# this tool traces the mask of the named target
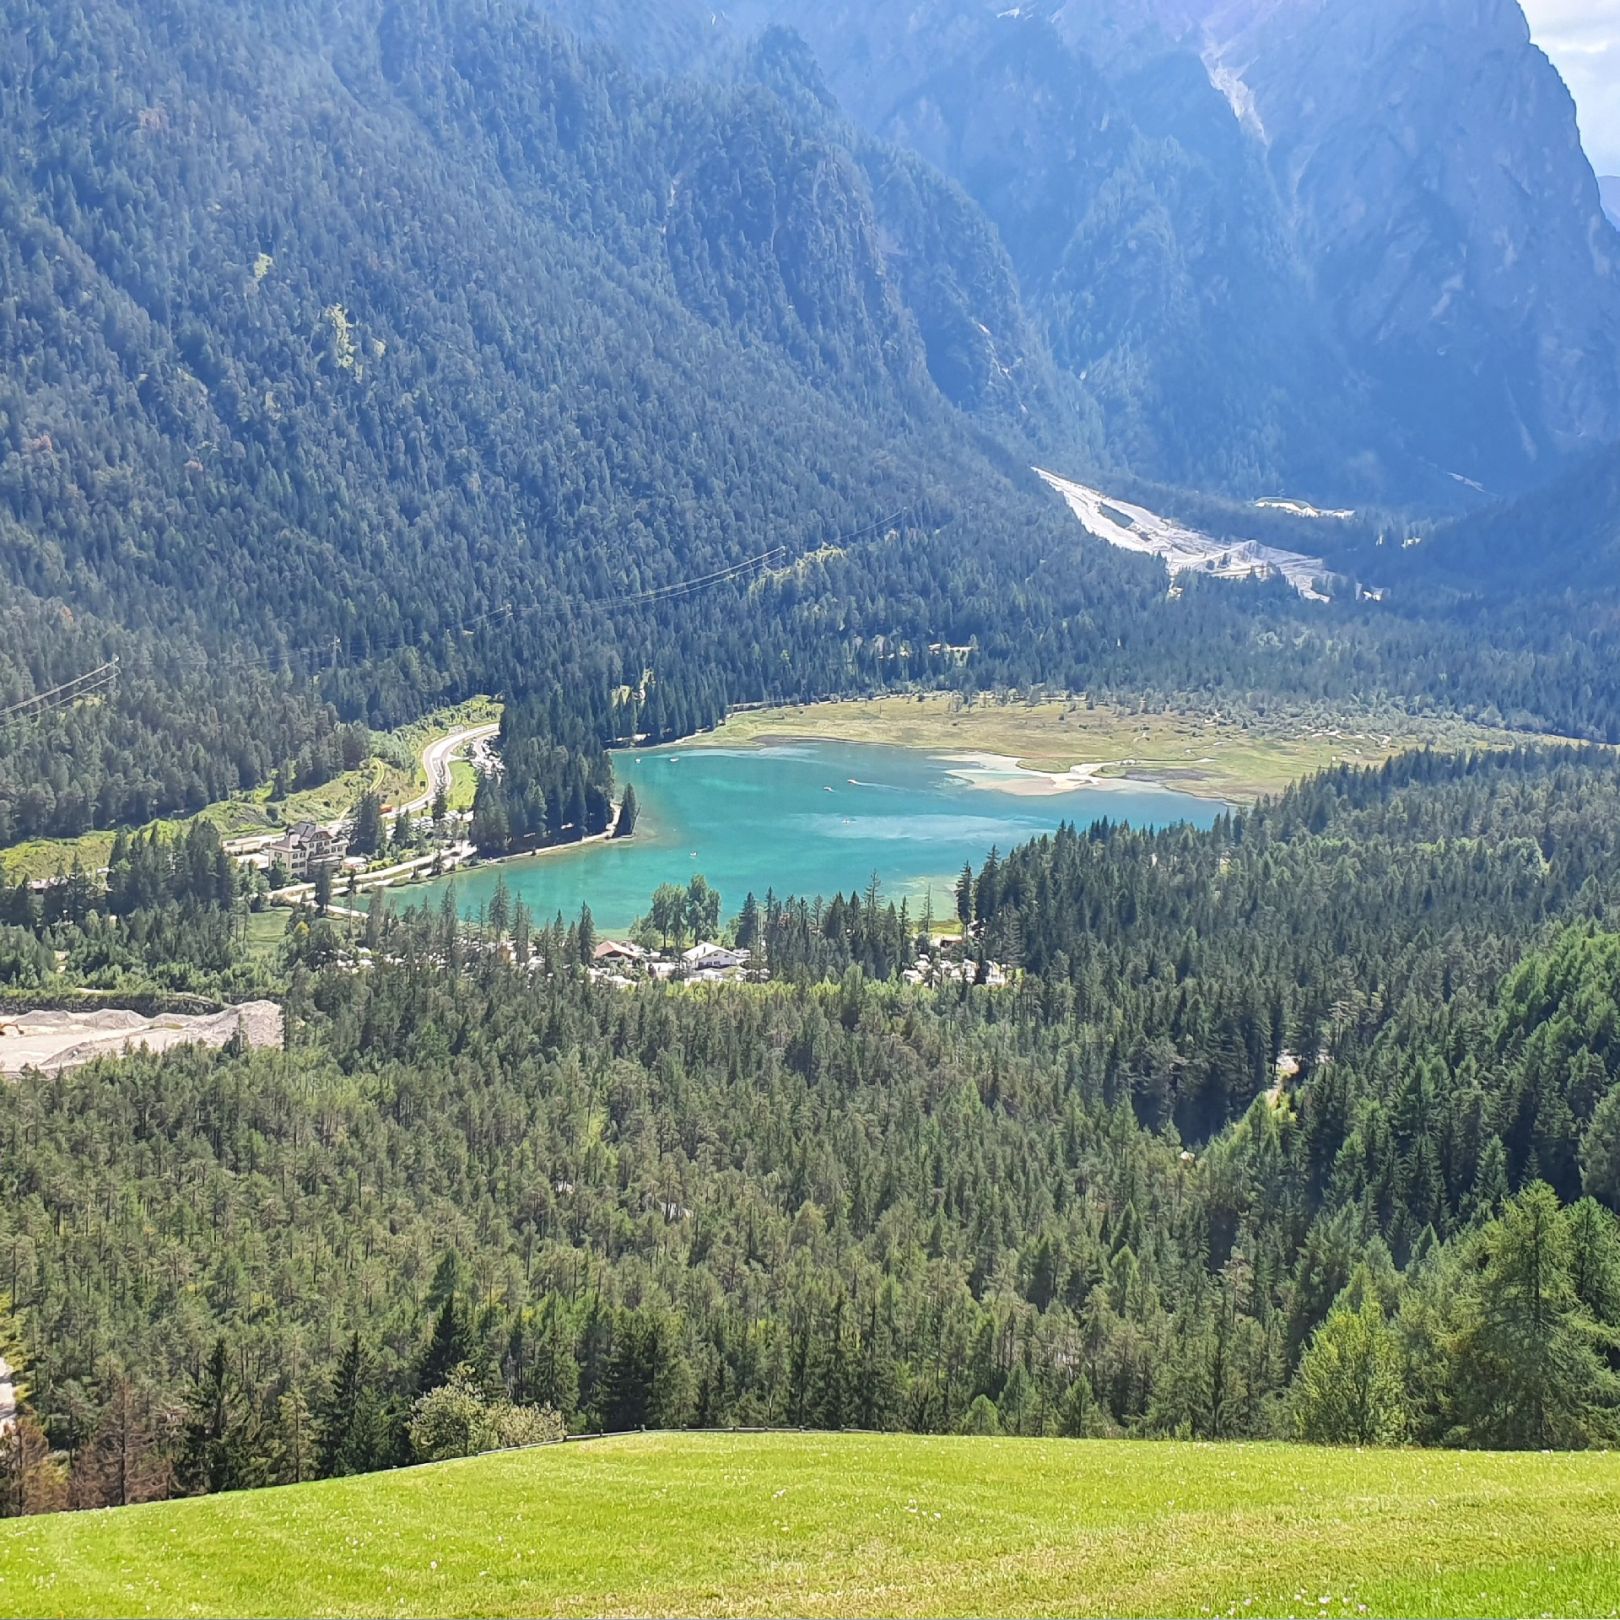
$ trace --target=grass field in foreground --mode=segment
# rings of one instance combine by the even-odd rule
[[[640,1436],[314,1486],[0,1525],[0,1614],[448,1615],[637,1614],[974,1615],[1614,1615],[1620,1608],[1620,1456],[1328,1452],[1295,1447],[778,1435],[774,1436]]]
[[[764,741],[802,739],[882,743],[948,752],[985,753],[1014,758],[1032,770],[1063,773],[1078,765],[1102,765],[1106,776],[1126,776],[1243,803],[1280,791],[1291,783],[1335,763],[1378,764],[1392,756],[1426,746],[1449,750],[1514,746],[1536,740],[1525,734],[1487,728],[1449,717],[1414,718],[1390,714],[1331,722],[1278,710],[1263,718],[1223,718],[1191,713],[1137,713],[1076,698],[1030,702],[984,697],[967,706],[953,694],[926,694],[743,711],[685,746],[743,746]]]

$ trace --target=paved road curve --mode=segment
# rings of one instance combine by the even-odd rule
[[[499,724],[488,724],[462,730],[429,744],[422,754],[422,761],[429,785],[426,795],[387,811],[391,815],[418,815],[428,810],[441,785],[448,792],[452,783],[451,764],[462,750],[499,734]],[[225,846],[227,854],[238,857],[259,853],[285,835],[285,829],[277,829],[228,841]],[[328,830],[340,833],[347,818],[341,818],[336,822],[328,824]]]
[[[457,732],[430,745],[422,756],[428,783],[428,792],[420,798],[398,807],[398,811],[410,815],[418,814],[430,808],[435,796],[441,788],[448,794],[452,779],[451,764],[463,748],[498,735],[500,727],[496,724],[486,724]]]

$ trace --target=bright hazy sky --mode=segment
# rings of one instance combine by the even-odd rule
[[[1584,140],[1599,174],[1620,176],[1620,0],[1521,0],[1537,41],[1556,64],[1578,103]]]

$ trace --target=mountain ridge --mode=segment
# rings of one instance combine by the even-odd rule
[[[1118,458],[1144,477],[1230,489],[1280,480],[1336,497],[1444,505],[1474,483],[1505,496],[1534,486],[1620,433],[1620,262],[1579,137],[1572,100],[1512,0],[1381,0],[1349,9],[1314,0],[1059,0],[1007,9],[986,0],[827,4],[808,13],[784,0],[738,0],[709,16],[708,43],[723,22],[740,38],[774,22],[803,32],[841,104],[863,129],[914,150],[969,191],[1000,230],[1058,362],[1096,398]],[[1209,357],[1203,371],[1185,369],[1189,353]],[[1205,419],[1188,397],[1213,402]]]

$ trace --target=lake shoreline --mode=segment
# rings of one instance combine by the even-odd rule
[[[1530,736],[1476,725],[1456,717],[1360,711],[1279,711],[1259,717],[1226,707],[1139,710],[1075,694],[1027,699],[982,696],[968,702],[955,693],[931,691],[817,699],[795,704],[740,706],[716,727],[682,742],[690,749],[777,746],[816,741],[838,744],[870,743],[920,750],[938,757],[987,755],[1037,778],[1060,778],[1063,792],[1078,767],[1091,773],[1078,785],[1097,791],[1155,790],[1182,793],[1239,809],[1280,794],[1294,783],[1336,765],[1375,767],[1402,753],[1425,748],[1453,752],[1521,746]],[[1032,787],[1008,779],[993,786],[1033,795],[1056,788]]]
[[[952,772],[979,790],[1023,798],[1055,798],[1082,791],[1105,793],[1182,792],[1186,789],[1167,779],[1127,774],[1108,775],[1104,772],[1128,771],[1132,762],[1092,762],[1073,765],[1067,772],[1041,770],[1014,756],[990,753],[937,754],[941,761],[965,768]],[[1227,799],[1208,797],[1208,802],[1236,809]]]
[[[636,836],[633,832],[621,837],[613,830],[568,843],[552,844],[495,856],[478,856],[460,863],[453,870],[436,875],[415,876],[404,882],[379,885],[376,891],[386,894],[406,894],[415,890],[450,884],[460,875],[507,866],[524,865],[554,856],[559,856],[582,849],[614,845],[631,846]]]
[[[758,740],[718,747],[711,736],[615,754],[620,782],[634,787],[640,811],[633,838],[561,845],[530,854],[484,862],[396,895],[399,906],[433,906],[454,882],[458,909],[469,916],[488,904],[499,883],[536,918],[573,917],[588,904],[602,935],[633,928],[658,888],[704,876],[720,894],[730,917],[748,896],[813,899],[863,891],[875,873],[888,900],[923,906],[931,889],[936,914],[953,907],[949,895],[965,863],[979,867],[990,853],[1052,836],[1061,824],[1106,820],[1143,826],[1212,825],[1228,808],[1219,801],[1113,777],[1094,780],[1087,770],[1043,777],[1002,756],[893,743],[790,739],[785,746]],[[623,855],[608,861],[600,852],[604,841],[625,845]]]
[[[717,752],[785,748],[807,743],[902,749],[953,767],[950,773],[975,790],[1031,799],[1060,797],[1074,792],[1179,793],[1234,811],[1242,808],[1241,801],[1207,790],[1207,783],[1190,770],[1180,777],[1174,768],[1134,775],[1135,761],[1089,761],[1072,764],[1067,770],[1046,770],[1017,755],[980,751],[953,751],[950,746],[919,743],[887,743],[830,732],[820,734],[808,731],[775,733],[760,731],[744,741],[722,739],[717,728],[665,746]],[[831,707],[846,700],[825,700],[820,706]],[[638,748],[614,751],[630,754],[649,752]]]

